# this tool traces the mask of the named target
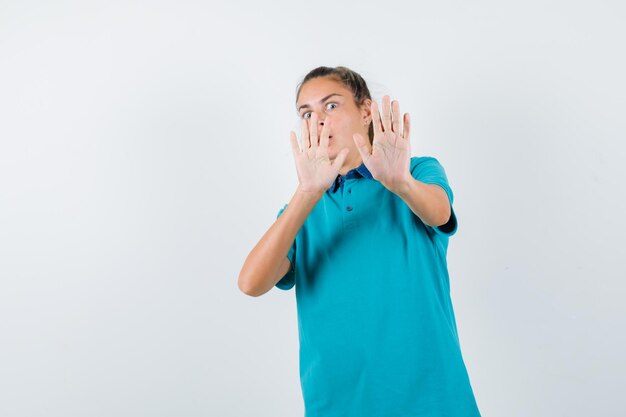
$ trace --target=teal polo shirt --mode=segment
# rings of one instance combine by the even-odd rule
[[[306,417],[471,417],[480,416],[461,351],[451,299],[446,257],[449,237],[457,232],[457,220],[453,208],[447,224],[435,228],[423,223],[403,200],[372,177],[365,165],[361,164],[336,180],[317,203],[299,231],[288,253],[292,267],[275,286],[284,290],[295,289],[298,318],[300,377]],[[435,157],[411,157],[410,168],[413,178],[425,183],[436,184],[444,188],[452,208],[453,195],[443,168]],[[286,204],[278,212],[277,219],[286,208]]]

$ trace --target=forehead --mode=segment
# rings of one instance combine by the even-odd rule
[[[328,95],[334,93],[341,94],[344,98],[351,96],[351,91],[336,80],[323,77],[319,77],[308,81],[302,85],[298,98],[297,107],[307,104],[312,105],[317,104],[319,100]],[[332,97],[336,98],[337,96]]]

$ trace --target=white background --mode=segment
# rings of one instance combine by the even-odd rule
[[[617,1],[341,2],[208,2],[140,1],[98,2],[0,1],[0,416],[300,416],[303,412],[298,369],[298,341],[295,293],[274,289],[258,299],[244,295],[236,285],[244,259],[295,191],[297,179],[288,133],[296,128],[295,89],[302,77],[316,66],[346,65],[368,80],[375,100],[389,93],[412,118],[412,154],[436,156],[445,168],[454,196],[459,229],[450,240],[448,256],[452,295],[462,350],[479,407],[484,417],[623,416],[626,249],[624,245],[626,108],[625,5]]]

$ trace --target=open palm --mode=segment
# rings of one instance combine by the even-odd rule
[[[291,142],[299,183],[299,187],[302,191],[318,193],[322,193],[329,188],[335,179],[347,156],[349,151],[346,147],[339,152],[334,161],[329,160],[329,148],[330,120],[328,117],[320,133],[319,145],[318,146],[317,119],[317,115],[313,113],[311,119],[310,128],[307,120],[302,119],[302,149],[300,149],[295,132],[291,131]]]
[[[391,104],[389,95],[384,95],[383,100],[383,116],[381,121],[377,103],[372,101],[371,108],[374,136],[372,145],[360,134],[354,134],[353,138],[364,163],[374,178],[393,191],[398,185],[410,178],[410,159],[411,155],[410,142],[410,123],[408,113],[404,114],[403,130],[401,130],[399,101],[395,100]]]

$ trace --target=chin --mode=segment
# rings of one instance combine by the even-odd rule
[[[337,153],[335,152],[329,152],[329,154],[328,156],[330,161],[333,163],[337,156]],[[346,161],[349,155],[349,153],[346,157]]]

